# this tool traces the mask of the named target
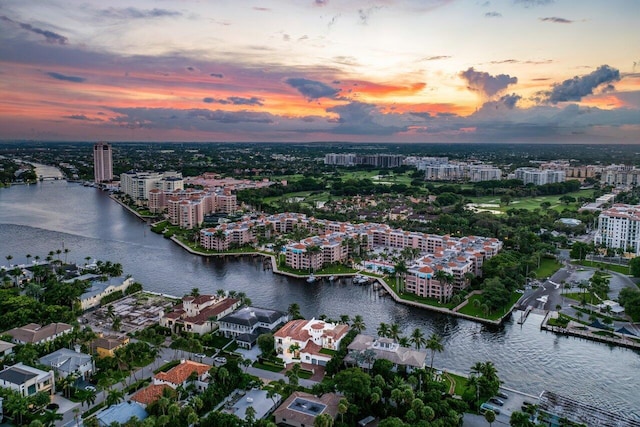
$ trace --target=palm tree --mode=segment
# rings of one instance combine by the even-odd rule
[[[441,341],[441,337],[434,333],[429,337],[425,347],[431,351],[431,356],[430,371],[433,376],[433,364],[436,351],[437,352],[441,352],[445,349]]]
[[[351,327],[359,333],[360,333],[365,330],[366,330],[366,325],[361,315],[357,315],[353,318]]]
[[[312,272],[316,269],[314,268],[316,263],[314,261],[316,260],[317,254],[321,252],[322,250],[319,246],[315,245],[312,245],[306,248],[310,258],[310,269]]]
[[[350,320],[350,316],[345,314],[341,315],[340,316],[340,323],[342,324],[349,325]]]
[[[9,264],[9,267],[11,267],[11,261],[13,258],[13,256],[12,255],[8,255],[4,258],[6,258]]]
[[[396,323],[392,323],[390,327],[388,336],[396,341],[400,339],[401,334],[400,325]]]
[[[434,275],[434,279],[436,279],[441,285],[441,299],[440,303],[444,303],[445,297],[444,299],[445,291],[444,293],[445,287],[445,285],[453,283],[454,279],[454,276],[450,274],[443,270],[437,270]]]
[[[67,256],[70,251],[70,249],[66,248],[64,250],[65,260],[65,264],[67,264]]]
[[[410,337],[410,342],[415,346],[416,350],[421,350],[419,349],[425,345],[426,345],[427,341],[424,336],[423,332],[418,328],[415,328]]]
[[[400,281],[400,279],[404,280],[404,276],[405,276],[408,270],[405,261],[402,259],[395,264],[394,269],[396,276],[396,288],[398,291],[398,293],[402,293],[403,291]]]
[[[190,295],[194,297],[198,297],[200,295],[200,291],[198,287],[195,287],[191,289]]]
[[[300,306],[296,303],[291,303],[288,308],[288,312],[290,319],[294,320],[302,318],[300,311]]]
[[[383,322],[381,322],[377,330],[377,332],[378,336],[384,338],[384,337],[388,337],[389,333],[389,325]]]
[[[105,405],[110,406],[120,403],[124,398],[124,393],[122,390],[114,389],[110,389],[107,396],[105,400]]]

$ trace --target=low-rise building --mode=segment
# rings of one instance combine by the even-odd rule
[[[43,326],[33,323],[4,332],[2,335],[8,335],[12,337],[12,341],[17,344],[41,344],[45,342],[50,341],[69,333],[73,330],[72,326],[66,323],[56,322]]]
[[[0,340],[0,358],[4,357],[12,353],[15,346],[15,344],[8,342]]]
[[[169,328],[174,332],[183,331],[200,334],[204,334],[212,331],[217,327],[219,319],[231,313],[240,306],[241,302],[239,299],[223,297],[211,295],[200,295],[196,297],[192,296],[187,296],[183,297],[182,302],[173,308],[172,311],[162,314],[160,320],[160,325],[164,327]]]
[[[62,348],[54,352],[44,356],[39,359],[40,364],[51,368],[58,376],[67,377],[72,374],[77,374],[84,380],[90,377],[95,371],[95,365],[92,356],[80,352],[80,347],[77,345],[75,351],[66,348]]]
[[[96,416],[96,418],[100,427],[108,427],[114,425],[125,425],[130,420],[135,417],[137,419],[141,421],[147,418],[148,415],[143,406],[136,402],[127,401],[111,406],[104,410],[99,412]]]
[[[12,366],[7,367],[0,372],[0,387],[8,388],[18,392],[23,396],[30,396],[39,392],[43,392],[51,394],[55,393],[55,377],[53,371],[44,371],[25,365],[21,362]]]
[[[125,336],[121,337],[115,336],[103,336],[97,338],[91,342],[90,347],[92,353],[97,353],[99,358],[108,357],[113,357],[116,350],[125,346],[129,343],[129,337]]]
[[[179,364],[166,372],[159,372],[153,376],[153,384],[158,385],[165,384],[174,389],[180,386],[187,387],[189,384],[191,376],[195,373],[195,378],[193,382],[197,390],[201,392],[205,390],[208,385],[207,379],[210,377],[208,370],[213,366],[202,363],[196,362],[189,360],[181,360]]]
[[[275,422],[278,425],[282,425],[296,427],[314,426],[315,419],[320,415],[325,414],[329,414],[334,421],[338,414],[338,405],[342,397],[334,393],[326,393],[319,397],[304,392],[296,391],[289,396],[274,412]]]
[[[349,331],[349,326],[345,324],[337,324],[321,321],[314,319],[309,320],[301,319],[288,322],[274,334],[276,354],[287,363],[298,361],[305,363],[324,366],[332,357],[330,353],[322,353],[322,349],[333,350],[338,350],[340,342]]]
[[[134,283],[134,279],[131,277],[126,278],[122,277],[112,277],[106,281],[94,280],[90,282],[90,287],[79,297],[82,310],[85,311],[100,306],[102,298],[112,294],[112,293],[121,291],[124,292],[130,285]]]
[[[345,361],[364,368],[371,368],[375,360],[380,359],[384,359],[393,363],[394,367],[405,366],[410,370],[424,368],[427,352],[400,346],[395,340],[388,338],[376,338],[370,335],[358,334],[347,348],[349,352]],[[371,354],[371,360],[368,356],[367,353]]]
[[[266,333],[273,333],[277,328],[288,320],[288,315],[280,311],[254,307],[244,307],[218,320],[219,322],[219,329],[221,334],[228,338],[234,338],[240,347],[247,348],[251,348],[256,342],[259,335]]]
[[[166,383],[160,384],[151,384],[148,386],[135,392],[131,397],[130,400],[137,402],[145,407],[155,402],[160,398],[161,398],[167,389],[172,390],[174,389]]]

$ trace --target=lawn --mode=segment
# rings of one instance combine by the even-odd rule
[[[544,278],[549,277],[555,273],[562,265],[555,259],[551,258],[541,258],[540,262],[540,266],[535,272],[536,278],[540,279]]]
[[[578,202],[570,203],[567,205],[563,204],[558,200],[564,195],[552,195],[550,196],[514,198],[509,205],[505,205],[501,204],[499,196],[492,196],[470,197],[471,203],[482,204],[492,204],[499,205],[489,209],[504,212],[510,209],[524,209],[531,210],[541,208],[541,203],[546,202],[550,203],[550,208],[560,212],[566,209],[575,210],[581,206]],[[593,190],[587,189],[565,194],[574,198],[583,197],[589,198],[593,196]]]
[[[277,367],[273,365],[269,365],[257,362],[254,362],[252,366],[258,369],[279,373],[283,370],[283,367]]]
[[[502,310],[499,309],[491,313],[485,314],[481,307],[476,307],[473,302],[476,300],[480,300],[481,295],[474,295],[469,298],[469,302],[462,308],[458,311],[461,313],[466,314],[470,316],[492,320],[498,320],[505,314],[507,309],[511,307],[521,296],[521,294],[514,292],[512,292],[510,301],[508,305],[502,308]]]
[[[630,274],[630,267],[622,265],[616,264],[606,263],[599,261],[593,262],[592,260],[586,261],[588,260],[581,260],[574,262],[577,264],[590,267],[598,268],[602,268],[606,270],[609,270],[623,274],[628,275]]]
[[[466,389],[467,382],[467,378],[447,372],[445,377],[448,377],[455,382],[455,392],[454,390],[455,395],[462,396]]]

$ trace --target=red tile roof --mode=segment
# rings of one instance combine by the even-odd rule
[[[162,396],[165,389],[173,390],[169,385],[165,384],[152,384],[147,387],[140,390],[133,394],[130,399],[139,403],[146,405],[148,405],[158,400]]]
[[[209,370],[212,366],[205,364],[186,360],[170,370],[166,372],[161,372],[155,375],[156,379],[178,385],[184,383],[193,372],[197,372],[198,376],[202,375]]]

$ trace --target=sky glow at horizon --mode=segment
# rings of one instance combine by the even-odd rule
[[[0,139],[144,141],[303,141],[400,142],[531,142],[640,143],[640,37],[635,20],[640,16],[640,2],[633,0],[580,0],[411,0],[197,1],[141,0],[137,1],[9,0],[0,5]]]

